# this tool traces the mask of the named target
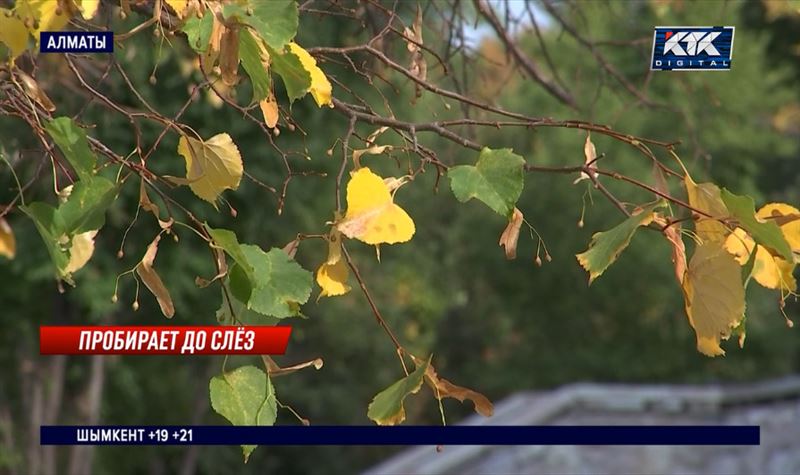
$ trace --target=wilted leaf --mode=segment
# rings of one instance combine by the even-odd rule
[[[267,254],[256,245],[241,245],[240,247],[248,263],[253,269],[253,276],[250,280],[239,263],[231,269],[230,275],[231,289],[236,298],[246,303],[248,308],[263,314],[280,318],[295,316],[299,314],[299,305],[305,303],[310,296],[312,284],[312,274],[301,267],[284,252],[279,248],[273,248]]]
[[[180,17],[183,17],[183,13],[186,9],[190,0],[164,0],[166,4],[170,6],[175,13]]]
[[[140,196],[139,203],[140,207],[146,211],[151,212],[156,218],[160,220],[159,210],[158,206],[153,203],[150,199],[146,190],[145,181],[143,178],[140,182]]]
[[[349,292],[351,288],[347,283],[349,275],[349,270],[345,261],[341,259],[334,264],[329,264],[324,261],[317,271],[316,280],[321,289],[319,297],[334,296],[338,296],[343,295]]]
[[[745,295],[739,266],[734,257],[725,250],[720,242],[709,241],[697,247],[690,261],[683,285],[686,312],[690,323],[696,333],[698,351],[708,356],[716,356],[725,354],[720,345],[720,340],[729,338],[732,329],[738,326],[744,317],[745,305]]]
[[[64,272],[70,274],[74,273],[84,267],[92,257],[95,247],[94,239],[98,231],[94,230],[78,234],[72,238],[69,253],[69,260]]]
[[[225,189],[237,189],[243,173],[243,163],[238,149],[227,133],[221,133],[206,141],[202,141],[186,136],[182,136],[179,141],[178,152],[186,160],[186,182],[194,193],[199,197],[217,207],[216,200]]]
[[[417,393],[421,387],[425,373],[430,363],[430,358],[417,366],[416,370],[407,376],[394,383],[390,386],[376,395],[368,407],[367,416],[379,425],[395,425],[401,423],[405,420],[404,400],[408,395]]]
[[[9,259],[14,259],[16,252],[16,243],[14,234],[12,229],[4,218],[0,217],[0,255],[7,257]]]
[[[473,390],[456,385],[449,381],[438,376],[433,366],[429,364],[425,373],[425,380],[433,390],[436,397],[440,400],[448,397],[456,399],[462,403],[467,399],[473,402],[475,411],[479,414],[485,417],[491,417],[493,414],[493,405],[487,397]],[[412,357],[417,364],[422,362],[416,358]]]
[[[584,146],[585,164],[593,175],[591,176],[584,171],[580,172],[580,176],[572,183],[576,184],[581,181],[592,178],[597,180],[598,174],[595,170],[597,169],[596,165],[597,155],[596,148],[592,141],[590,132],[587,132],[587,135]]]
[[[415,225],[410,216],[400,207],[393,202],[393,196],[383,179],[368,168],[364,167],[352,173],[352,177],[347,186],[347,209],[344,219],[337,224],[336,228],[348,237],[357,239],[368,244],[391,244],[409,241],[415,233]]]
[[[250,31],[246,29],[242,29],[239,34],[239,53],[242,65],[250,78],[253,89],[252,103],[261,102],[270,95],[271,81],[268,73],[269,57],[268,53],[259,43],[260,40],[254,37]]]
[[[504,247],[506,256],[506,258],[510,260],[516,258],[516,252],[520,229],[524,219],[523,213],[519,209],[515,207],[509,220],[508,224],[502,233],[499,241],[499,245]]]
[[[311,367],[317,370],[321,369],[325,362],[320,358],[316,358],[312,360],[285,367],[280,366],[268,355],[263,355],[262,357],[268,365],[268,374],[272,377],[276,377],[291,374],[300,370]]]
[[[16,70],[15,73],[21,81],[26,94],[39,104],[43,109],[49,112],[53,112],[56,108],[49,97],[33,78],[20,70]]]
[[[289,50],[298,57],[304,69],[309,73],[311,81],[308,91],[311,93],[315,101],[319,107],[325,106],[333,107],[332,98],[332,87],[329,81],[323,72],[318,66],[316,60],[304,49],[292,41],[289,45]]]
[[[278,104],[273,94],[270,92],[267,97],[267,98],[259,102],[259,104],[266,126],[272,128],[276,126],[279,119],[279,111]]]
[[[58,117],[45,123],[45,128],[61,151],[66,159],[68,160],[77,173],[81,180],[87,179],[93,177],[96,157],[89,147],[85,132],[75,124],[73,120],[68,117]]]
[[[759,245],[763,246],[772,253],[780,256],[788,262],[793,262],[793,256],[791,248],[777,224],[771,221],[763,222],[756,217],[754,201],[751,197],[735,195],[727,190],[723,189],[721,195],[722,199],[730,212],[736,219],[741,227],[745,229]]]
[[[277,417],[277,401],[274,389],[268,376],[261,370],[253,366],[243,366],[232,371],[212,378],[209,385],[211,405],[214,411],[226,418],[233,426],[273,426]],[[255,445],[242,445],[245,463],[256,446]]]
[[[162,312],[167,318],[171,318],[174,314],[174,306],[169,292],[166,288],[161,279],[153,267],[153,262],[156,256],[158,249],[158,245],[161,235],[159,234],[151,243],[142,259],[135,269],[144,284],[156,298],[158,302]]]
[[[12,60],[20,55],[26,50],[29,38],[29,33],[27,28],[22,20],[13,15],[11,11],[0,7],[0,43],[6,44],[9,48]]]
[[[526,161],[520,156],[515,154],[509,149],[493,150],[485,147],[480,153],[476,166],[464,165],[451,168],[448,172],[452,191],[457,199],[462,203],[474,198],[483,202],[500,215],[510,217],[523,188],[523,168]]]
[[[726,218],[729,214],[728,210],[721,198],[719,187],[712,183],[708,183],[696,184],[687,173],[685,180],[689,204],[694,208],[704,212],[711,217],[696,216],[695,231],[698,236],[705,241],[723,241],[729,232],[728,228],[718,220]]]
[[[229,86],[235,86],[238,82],[239,48],[239,28],[230,28],[223,26],[220,42],[219,64],[223,83]]]
[[[647,225],[654,220],[654,210],[659,207],[664,206],[664,202],[660,201],[645,207],[637,214],[633,215],[615,227],[607,231],[595,233],[587,251],[576,255],[579,262],[590,275],[589,284],[603,273],[618,257],[629,244],[638,227]]]
[[[364,154],[375,155],[383,153],[387,150],[391,150],[393,147],[390,145],[373,145],[366,148],[353,150],[352,154],[352,158],[354,162],[356,169],[361,167],[360,159]]]

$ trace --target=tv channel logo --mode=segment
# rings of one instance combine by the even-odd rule
[[[733,49],[734,31],[735,27],[731,26],[688,27],[684,26],[657,26],[654,32],[653,49],[651,65],[651,70],[688,71],[730,71]]]
[[[53,32],[51,31],[44,31],[40,33],[40,53],[109,53],[113,52],[113,32],[106,31],[92,32],[70,31]]]

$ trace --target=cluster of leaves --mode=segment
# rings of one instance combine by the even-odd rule
[[[97,145],[76,122],[67,117],[46,118],[43,128],[74,171],[74,184],[58,189],[58,206],[36,201],[20,207],[34,222],[50,254],[59,279],[74,285],[72,276],[92,258],[95,237],[105,224],[105,214],[132,175],[141,177],[139,207],[155,216],[159,230],[136,267],[127,272],[150,289],[166,318],[176,313],[170,293],[154,266],[160,240],[178,225],[190,226],[209,245],[217,272],[212,278],[196,278],[199,288],[219,284],[223,302],[216,315],[221,325],[274,325],[287,318],[302,317],[302,306],[310,299],[316,279],[320,298],[340,296],[351,291],[350,271],[367,291],[344,245],[351,239],[375,247],[378,259],[380,246],[409,242],[417,231],[413,217],[394,201],[399,189],[413,181],[413,174],[384,178],[360,162],[363,156],[390,152],[391,146],[372,143],[383,128],[369,137],[370,148],[352,151],[353,166],[346,187],[346,210],[336,210],[321,236],[329,246],[314,276],[293,259],[303,238],[266,250],[255,244],[240,243],[235,232],[198,222],[188,224],[162,218],[161,207],[150,199],[149,190],[155,190],[165,203],[171,201],[153,185],[158,179],[189,188],[196,196],[216,208],[223,192],[237,189],[244,173],[242,154],[231,136],[224,132],[205,139],[184,124],[169,124],[179,136],[176,154],[185,161],[185,177],[157,176],[143,162],[112,178],[103,175],[98,164]],[[682,177],[687,199],[686,204],[669,195],[662,185],[654,202],[641,205],[618,226],[594,235],[587,251],[577,255],[578,262],[588,271],[590,284],[615,262],[641,227],[661,232],[671,247],[675,274],[683,292],[687,317],[697,336],[697,350],[709,356],[724,354],[719,342],[736,334],[742,344],[745,333],[745,288],[750,280],[780,292],[781,303],[797,289],[792,273],[800,258],[800,211],[784,203],[770,203],[756,211],[752,198],[734,194],[711,183],[696,184],[685,169]],[[241,82],[240,65],[252,88],[251,106],[259,105],[266,127],[275,128],[281,115],[273,84],[275,74],[282,79],[290,104],[310,93],[318,107],[334,105],[331,83],[309,52],[294,42],[299,22],[298,4],[292,0],[208,2],[199,0],[163,0],[181,21],[180,28],[197,57],[200,73],[231,88]],[[528,164],[510,149],[482,149],[473,165],[460,165],[445,170],[453,194],[460,203],[476,199],[507,220],[498,242],[508,259],[514,259],[525,214],[518,208]],[[0,13],[0,43],[5,44],[13,78],[41,110],[52,113],[56,108],[32,78],[14,67],[14,60],[32,47],[40,31],[62,29],[74,14],[92,19],[100,2],[28,0]],[[212,378],[209,387],[212,408],[234,425],[274,425],[279,404],[271,377],[311,366],[322,367],[318,359],[283,369],[264,356],[266,372],[249,364]],[[487,397],[438,377],[431,358],[412,355],[395,341],[405,376],[374,396],[366,415],[378,424],[398,424],[405,420],[404,400],[427,384],[436,399],[470,400],[479,414],[490,416],[493,408]],[[414,76],[424,79],[425,73],[420,11],[409,35]],[[600,187],[596,150],[588,133],[584,145],[585,162],[576,181]],[[5,220],[0,218],[0,253],[12,259],[15,253],[14,233]],[[691,212],[691,217],[680,219],[671,209],[679,204]],[[683,236],[689,236],[697,245],[688,259]],[[696,223],[693,231],[680,227],[689,218]],[[245,459],[255,446],[244,446]],[[412,371],[405,367],[408,359],[415,365]],[[541,265],[538,247],[534,261]],[[131,9],[124,0],[121,9]]]

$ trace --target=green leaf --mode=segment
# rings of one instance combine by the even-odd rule
[[[220,307],[216,312],[216,319],[220,325],[274,325],[278,323],[280,319],[263,315],[247,308],[247,306],[229,292],[230,303],[227,299],[223,290],[222,295],[222,302]]]
[[[246,256],[243,251],[234,232],[229,230],[220,228],[216,229],[210,227],[206,224],[206,229],[214,241],[214,243],[225,251],[243,269],[246,274],[248,279],[252,280],[253,272],[253,268],[248,261]]]
[[[251,32],[245,29],[240,32],[239,37],[239,54],[242,65],[250,78],[253,89],[253,94],[252,103],[258,102],[264,99],[268,96],[271,85],[270,77],[261,57],[261,51],[256,38],[254,38]]]
[[[208,48],[213,28],[213,12],[207,10],[201,20],[193,16],[187,19],[181,30],[187,34],[188,43],[197,53],[205,53]]]
[[[579,262],[590,275],[589,284],[603,273],[618,257],[629,244],[636,230],[641,226],[649,224],[653,220],[655,208],[664,206],[664,201],[659,201],[642,209],[640,213],[632,216],[608,231],[595,233],[587,251],[576,255]]]
[[[457,199],[462,203],[474,198],[483,202],[500,215],[510,217],[523,188],[523,168],[526,162],[522,157],[513,153],[511,149],[503,149],[493,150],[485,148],[481,151],[476,166],[464,165],[451,168],[448,172],[452,191]]]
[[[285,85],[288,97],[291,102],[302,97],[307,93],[311,86],[311,75],[303,66],[298,56],[287,50],[276,50],[268,47],[271,63],[271,67],[276,73],[280,75]]]
[[[211,404],[214,411],[226,418],[234,426],[273,426],[277,416],[277,402],[274,389],[267,374],[253,366],[245,366],[212,378],[209,385]],[[245,463],[256,446],[255,445],[242,445]]]
[[[105,224],[105,213],[116,197],[117,189],[114,183],[107,179],[99,176],[95,176],[76,182],[68,199],[59,207],[58,212],[63,219],[65,233],[74,234],[100,229]]]
[[[59,148],[75,170],[81,180],[93,177],[96,160],[94,153],[90,150],[85,132],[79,127],[68,117],[58,117],[46,123],[45,128]]]
[[[48,204],[41,202],[35,202],[19,208],[32,219],[45,245],[58,272],[59,277],[71,284],[73,283],[70,275],[64,271],[69,261],[69,254],[66,249],[69,242],[69,238],[65,233],[63,220],[58,212],[58,210]]]
[[[240,245],[249,265],[253,267],[253,277],[251,281],[238,263],[231,271],[230,278],[231,290],[237,299],[247,303],[247,308],[268,316],[283,318],[299,315],[299,305],[306,302],[311,294],[312,282],[312,274],[301,267],[279,248],[273,248],[267,254],[256,245]]]
[[[721,197],[730,212],[739,222],[739,226],[746,230],[753,238],[755,242],[765,247],[774,255],[779,255],[784,258],[787,262],[793,262],[794,258],[791,248],[780,228],[774,221],[760,222],[755,215],[755,206],[753,198],[746,196],[735,195],[724,188],[721,193]]]
[[[299,17],[297,4],[295,0],[250,0],[244,5],[229,3],[223,7],[223,16],[227,19],[236,16],[239,21],[252,27],[269,46],[277,50],[282,50],[296,35],[299,23]]]
[[[408,395],[418,392],[422,384],[425,372],[430,364],[430,358],[426,361],[417,367],[415,371],[390,386],[376,395],[370,404],[367,413],[368,417],[379,425],[395,425],[400,423],[405,419],[404,400]]]

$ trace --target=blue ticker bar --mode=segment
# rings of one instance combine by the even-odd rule
[[[42,445],[319,445],[602,445],[760,445],[760,426],[711,426],[707,425],[663,426],[415,426],[411,425],[387,427],[373,426],[311,426],[41,426],[40,441]]]

